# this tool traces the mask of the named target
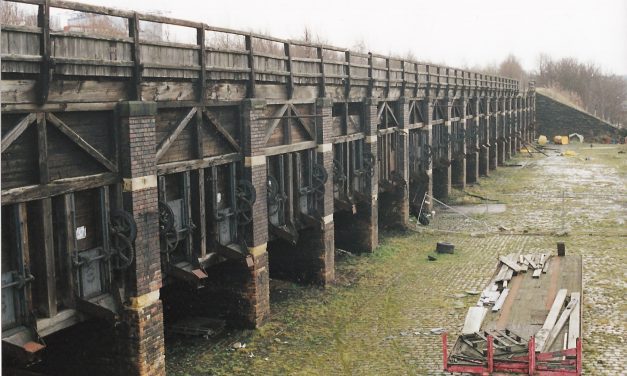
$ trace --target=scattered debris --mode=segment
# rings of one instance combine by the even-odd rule
[[[443,253],[449,254],[453,254],[454,252],[454,246],[452,243],[446,242],[437,242],[436,248],[436,252],[440,254],[445,254]]]
[[[216,335],[224,331],[226,323],[224,320],[215,319],[204,317],[187,317],[176,322],[167,328],[170,333],[179,334],[187,336],[201,336],[207,339]]]
[[[437,259],[436,257],[432,255],[428,255],[428,257],[427,255],[428,261],[436,261]]]
[[[500,257],[492,279],[482,292],[476,305],[469,308],[462,331],[450,353],[445,349],[446,359],[444,369],[449,372],[469,372],[474,374],[504,371],[522,374],[535,374],[539,371],[551,370],[560,374],[576,374],[581,361],[581,256],[550,256],[546,253],[528,254],[511,254]],[[537,289],[545,289],[553,303],[547,315],[542,301],[537,297],[548,296]],[[557,267],[549,268],[554,257]],[[510,281],[515,287],[511,289],[507,287]],[[548,271],[548,277],[541,278],[542,274]],[[576,290],[571,293],[566,287]],[[443,343],[447,340],[444,332]],[[515,328],[515,333],[509,328]]]
[[[236,350],[239,349],[243,348],[246,346],[244,345],[240,342],[236,342],[231,345],[231,348]]]
[[[435,335],[439,335],[445,332],[446,331],[445,328],[444,328],[438,327],[440,328],[434,328],[430,330],[430,333]]]
[[[354,255],[354,254],[348,251],[338,248],[336,248],[336,253],[341,254],[347,256],[353,257]]]

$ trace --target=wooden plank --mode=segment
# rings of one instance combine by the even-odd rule
[[[505,279],[507,273],[507,270],[511,270],[504,264],[502,264],[500,269],[498,273],[494,279],[494,283],[495,282],[506,280]]]
[[[560,331],[561,331],[569,317],[573,311],[578,309],[579,305],[579,300],[574,297],[569,303],[562,313],[555,325],[551,329],[545,341],[543,342],[542,347],[538,347],[540,352],[548,352],[554,342],[558,336]]]
[[[9,146],[27,129],[29,125],[33,123],[37,118],[36,114],[30,113],[21,120],[19,121],[17,125],[12,128],[2,139],[0,149],[3,154]]]
[[[525,255],[524,257],[525,259],[533,269],[538,269],[538,265],[533,261],[533,259],[532,255]]]
[[[546,341],[558,318],[559,313],[563,305],[566,298],[567,293],[567,289],[560,289],[556,295],[556,296],[549,312],[541,329],[537,332],[535,337],[536,341],[536,347],[537,351],[542,350]]]
[[[133,83],[131,93],[129,97],[139,101],[141,101],[142,97],[141,79],[142,71],[141,65],[140,42],[139,38],[140,30],[138,14],[134,13],[131,17],[128,17],[128,23],[129,37],[133,38],[132,55],[134,65],[133,72]]]
[[[542,273],[542,269],[535,269],[533,273],[532,278],[539,278]]]
[[[323,98],[326,97],[326,77],[324,68],[325,60],[324,62],[324,57],[323,48],[321,47],[317,47],[316,49],[318,58],[319,60],[320,72],[319,97]]]
[[[75,285],[72,260],[73,258],[73,254],[77,249],[77,241],[75,237],[75,231],[76,227],[75,218],[75,208],[74,193],[69,193],[63,196],[64,200],[63,203],[65,223],[64,229],[65,235],[65,241],[64,248],[60,254],[65,261],[64,266],[65,272],[63,278],[65,278],[68,288],[65,292],[68,304],[74,306],[75,298],[77,292]]]
[[[41,216],[43,235],[42,233],[43,243],[43,255],[46,272],[45,276],[40,276],[41,283],[40,287],[46,292],[41,295],[46,298],[40,302],[40,308],[47,317],[54,317],[57,313],[57,307],[55,255],[53,232],[52,209],[52,202],[51,198],[47,198],[40,201]]]
[[[44,113],[38,113],[37,116],[38,144],[38,154],[39,174],[40,178],[39,181],[41,184],[45,184],[49,183],[48,154],[47,131],[46,121]]]
[[[204,110],[203,113],[207,118],[214,126],[219,133],[224,137],[235,150],[237,153],[241,152],[241,147],[237,142],[221,124],[219,120],[212,114],[206,110]]]
[[[480,331],[482,323],[487,313],[487,308],[481,307],[470,307],[466,317],[462,331],[462,334],[470,334],[475,333]]]
[[[312,140],[316,141],[316,135],[315,135],[313,130],[312,130],[305,124],[301,118],[301,116],[298,112],[294,105],[290,103],[289,106],[290,108],[297,120],[305,130]]]
[[[316,141],[303,141],[305,142],[300,142],[292,144],[275,146],[273,147],[268,147],[264,149],[264,154],[267,156],[271,156],[273,155],[289,153],[317,147]]]
[[[542,273],[546,274],[549,268],[550,260],[550,258],[546,260],[542,269]]]
[[[18,257],[21,257],[21,265],[18,266],[18,272],[23,273],[24,277],[28,277],[28,271],[31,266],[30,241],[29,241],[27,208],[26,203],[20,203],[15,206],[15,216],[16,223],[15,230],[16,242],[18,249]],[[23,290],[25,297],[26,312],[20,312],[20,315],[23,315],[22,319],[27,319],[33,308],[33,304],[31,284],[27,283]]]
[[[192,107],[186,115],[170,134],[158,145],[156,152],[156,161],[160,160],[163,156],[169,149],[180,134],[185,128],[189,123],[196,112],[197,111],[196,107]]]
[[[113,172],[117,172],[117,166],[103,155],[96,149],[88,143],[79,135],[67,125],[54,115],[51,112],[46,115],[47,120],[52,124],[60,131],[74,142],[78,146],[91,156],[108,169]]]
[[[204,174],[205,170],[201,168],[196,171],[197,196],[195,195],[198,201],[197,203],[199,210],[194,212],[198,213],[198,218],[196,223],[198,223],[197,230],[197,234],[198,250],[200,257],[198,258],[202,258],[206,256],[206,229],[206,212],[205,189],[205,179]]]
[[[199,75],[199,81],[197,99],[199,103],[203,103],[206,90],[206,56],[205,35],[205,31],[204,26],[197,29],[197,43],[200,47],[199,56],[199,64],[201,69]]]
[[[119,177],[113,173],[101,173],[99,174],[55,180],[47,184],[39,184],[3,190],[1,194],[2,205],[10,204],[19,202],[37,200],[68,193],[70,192],[84,190],[117,183],[119,182]]]
[[[271,137],[274,130],[283,118],[282,118],[286,111],[289,107],[289,104],[285,104],[279,108],[280,109],[276,111],[272,117],[273,118],[268,128],[266,128],[266,132],[264,136],[263,144],[265,145]]]
[[[185,239],[185,251],[189,261],[191,260],[193,249],[193,236],[190,224],[192,223],[193,217],[192,219],[191,192],[191,175],[190,171],[183,172],[183,191],[185,219],[185,225],[188,229],[188,233]]]
[[[501,293],[498,299],[495,303],[492,309],[493,312],[497,312],[500,310],[504,303],[507,297],[510,290],[506,288]]]
[[[51,43],[49,22],[50,22],[50,1],[44,1],[44,3],[38,6],[38,25],[42,30],[40,42],[40,54],[42,58],[42,62],[40,66],[39,83],[38,104],[45,104],[48,99],[49,90],[51,78]]]
[[[256,93],[255,71],[254,56],[252,37],[251,35],[245,35],[245,45],[248,52],[248,67],[250,70],[249,74],[248,85],[247,98],[254,98]]]
[[[238,153],[231,153],[222,155],[207,157],[201,159],[181,161],[161,164],[157,165],[157,172],[159,175],[163,175],[197,169],[206,168],[213,166],[225,164],[227,163],[241,161],[243,157]]]
[[[569,319],[568,330],[567,349],[576,348],[576,340],[580,337],[581,319],[581,293],[577,292],[573,292],[571,295],[571,301],[575,299],[580,302],[575,309],[571,313]]]
[[[292,99],[294,91],[294,79],[292,59],[291,44],[286,42],[284,45],[284,51],[287,59],[286,62],[286,68],[289,73],[287,80],[287,98]]]
[[[516,264],[518,263],[513,262],[507,257],[505,257],[501,256],[500,258],[499,256],[499,261],[506,265],[510,268],[515,272],[520,272],[521,270],[521,268]]]

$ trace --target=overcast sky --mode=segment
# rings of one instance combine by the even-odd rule
[[[571,56],[583,61],[597,63],[605,72],[627,75],[627,0],[524,0],[520,1],[490,0],[413,0],[409,1],[331,0],[296,1],[278,0],[80,0],[88,3],[141,11],[161,11],[172,17],[204,22],[210,25],[243,30],[259,31],[283,38],[295,38],[301,36],[306,25],[328,44],[349,48],[362,40],[371,52],[404,54],[411,50],[418,60],[426,60],[461,67],[469,67],[499,62],[510,53],[518,56],[526,69],[534,69],[540,52],[557,58]]]

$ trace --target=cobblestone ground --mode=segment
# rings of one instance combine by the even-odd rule
[[[230,374],[279,375],[434,375],[441,374],[441,338],[429,332],[434,328],[445,328],[453,338],[460,332],[468,306],[476,302],[476,297],[465,295],[466,290],[481,290],[492,274],[498,255],[513,253],[555,252],[556,241],[565,241],[568,252],[582,254],[584,262],[584,372],[591,375],[624,375],[627,280],[625,273],[627,229],[625,225],[627,218],[627,168],[626,147],[598,146],[593,148],[571,145],[562,150],[573,149],[578,155],[566,158],[551,149],[549,157],[527,158],[521,155],[508,163],[521,163],[524,167],[501,168],[466,191],[507,204],[506,212],[496,214],[478,214],[473,217],[488,224],[493,231],[477,236],[467,224],[457,230],[455,215],[436,219],[427,231],[410,230],[404,233],[382,234],[381,245],[374,254],[353,256],[337,252],[337,284],[325,290],[279,281],[272,281],[272,318],[267,325],[256,331],[232,331],[219,339],[169,338],[167,342],[167,373],[178,375]],[[456,254],[439,257],[435,262],[426,261],[438,241],[450,241],[456,245]],[[454,191],[451,202],[470,204],[482,201]],[[230,345],[235,342],[246,344],[245,348],[233,350]]]

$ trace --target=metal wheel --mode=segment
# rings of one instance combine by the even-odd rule
[[[177,247],[179,241],[177,232],[175,230],[171,230],[164,233],[160,236],[160,241],[161,253],[168,254],[172,253]]]
[[[427,165],[431,164],[432,160],[433,150],[431,146],[429,145],[424,145],[423,151],[422,155],[421,160],[425,162],[426,166]]]
[[[344,173],[342,164],[339,160],[335,159],[333,161],[333,174],[334,192],[338,192],[343,188],[345,183],[347,179],[347,177]]]
[[[110,222],[110,233],[118,233],[122,234],[132,242],[136,239],[137,232],[137,228],[135,220],[131,214],[123,210],[116,210],[111,211]]]
[[[366,175],[370,178],[374,175],[374,169],[376,161],[376,157],[371,153],[365,153],[363,156],[363,165],[366,171]]]
[[[160,200],[158,204],[159,210],[159,219],[160,233],[166,233],[173,229],[174,225],[174,214],[172,210],[168,204]]]
[[[267,175],[267,189],[268,211],[269,216],[276,214],[278,212],[280,199],[279,194],[279,184],[276,178],[271,175]]]
[[[113,251],[110,259],[112,268],[116,270],[122,270],[128,268],[131,264],[134,258],[134,251],[131,240],[121,233],[112,233],[111,240],[111,247]]]
[[[252,221],[252,207],[256,199],[256,191],[254,187],[250,181],[241,179],[243,180],[239,180],[238,184],[236,188],[237,208],[237,213],[238,215],[237,220],[239,225],[246,225]]]
[[[321,164],[315,163],[313,166],[312,173],[314,190],[324,186],[328,179],[328,174],[325,168]]]

